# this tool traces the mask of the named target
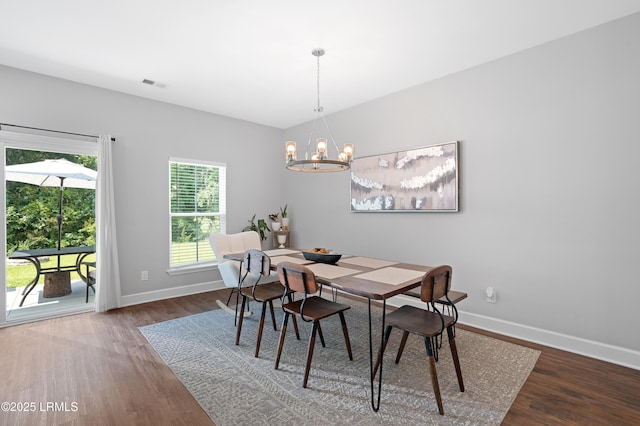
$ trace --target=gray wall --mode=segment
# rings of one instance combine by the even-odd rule
[[[276,166],[283,156],[272,147],[282,144],[282,130],[206,113],[14,69],[0,66],[0,122],[88,134],[108,133],[117,138],[114,148],[116,216],[121,270],[122,294],[126,296],[219,280],[218,271],[169,276],[167,272],[169,239],[168,194],[168,157],[226,162],[228,166],[228,232],[238,232],[254,212],[263,217],[280,205],[272,200],[275,193],[279,200],[280,180],[282,176]],[[141,270],[149,270],[149,281],[140,281]]]
[[[263,217],[288,202],[294,243],[298,247],[327,246],[343,252],[435,265],[449,262],[454,268],[454,286],[470,294],[461,307],[468,323],[489,319],[498,331],[507,332],[509,323],[519,326],[513,334],[527,337],[527,329],[544,330],[546,342],[562,335],[570,336],[577,352],[581,339],[606,347],[612,345],[630,353],[636,368],[640,368],[639,316],[634,312],[640,293],[635,265],[640,231],[636,221],[640,199],[635,186],[640,180],[639,106],[640,92],[640,14],[626,18],[328,116],[329,125],[339,142],[356,142],[356,156],[372,155],[460,139],[460,213],[406,214],[349,213],[349,174],[318,175],[294,174],[283,169],[284,139],[306,140],[310,124],[280,130],[0,66],[0,122],[94,134],[107,132],[115,136],[116,198],[123,296],[145,294],[140,301],[153,299],[152,293],[220,280],[216,272],[168,276],[167,160],[171,156],[228,162],[229,232],[239,231],[254,211]],[[492,286],[498,291],[498,304],[487,304],[483,297],[485,287]],[[149,281],[140,281],[140,270],[149,270]]]
[[[338,251],[434,265],[448,263],[454,267],[454,286],[470,294],[460,307],[467,313],[535,328],[639,351],[640,320],[636,309],[640,296],[637,267],[640,230],[638,223],[640,169],[637,165],[640,155],[640,15],[633,16],[485,64],[326,117],[337,142],[356,142],[356,158],[460,139],[460,213],[349,213],[349,174],[296,176],[285,180],[295,241],[302,247],[328,246]],[[286,130],[286,139],[306,141],[309,124]],[[489,305],[484,299],[484,289],[491,285],[498,291],[498,303]]]

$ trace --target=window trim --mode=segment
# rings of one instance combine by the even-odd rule
[[[172,264],[172,217],[183,215],[183,213],[178,213],[174,215],[171,211],[171,167],[173,163],[210,167],[219,167],[223,172],[220,177],[219,188],[222,188],[219,193],[219,212],[215,214],[203,214],[202,217],[211,216],[220,217],[220,232],[226,233],[227,211],[226,205],[227,181],[226,177],[227,171],[227,164],[222,162],[189,159],[178,157],[169,157],[167,165],[167,183],[166,188],[169,188],[168,199],[168,234],[169,238],[168,263],[169,267],[166,272],[170,275],[175,275],[194,272],[200,272],[204,270],[210,270],[217,267],[218,262],[215,260],[205,260],[182,264]]]

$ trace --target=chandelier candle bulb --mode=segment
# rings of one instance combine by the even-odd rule
[[[319,153],[320,157],[320,158],[324,158],[327,148],[327,139],[325,138],[318,138],[317,141],[317,152]]]
[[[350,162],[353,160],[354,150],[354,145],[352,144],[344,144],[343,147],[343,154],[347,155],[346,156],[346,161]]]
[[[287,141],[286,144],[286,161],[288,162],[297,160],[296,147],[296,142],[294,141]]]

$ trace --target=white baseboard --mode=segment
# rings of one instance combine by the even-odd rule
[[[122,307],[155,301],[201,293],[226,288],[222,280],[202,283],[165,289],[122,296],[121,301],[121,305]]]
[[[550,331],[459,310],[459,323],[508,336],[597,359],[635,369],[640,371],[640,352],[624,348]],[[185,296],[225,288],[223,281],[222,280],[172,288],[135,294],[122,297],[122,306],[128,306],[176,297]],[[420,306],[422,302],[412,297],[400,295],[389,299],[388,304],[392,306],[399,306],[406,304]]]
[[[467,312],[459,309],[459,323],[504,335],[574,353],[639,370],[640,370],[640,352],[599,342],[589,340],[538,328]],[[420,306],[421,302],[414,298],[401,295],[390,299],[388,303],[392,306],[399,306],[406,304]]]

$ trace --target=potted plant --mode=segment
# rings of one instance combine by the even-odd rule
[[[280,214],[282,221],[282,226],[284,230],[288,230],[289,226],[289,219],[287,213],[287,203],[284,207],[283,209],[281,206],[280,210]]]
[[[251,219],[248,220],[249,224],[242,229],[242,231],[253,231],[257,232],[260,236],[261,242],[267,239],[266,233],[271,231],[268,226],[264,219],[258,219],[257,224],[255,223],[256,214],[254,214]]]
[[[281,223],[278,219],[278,213],[273,213],[268,215],[271,221],[273,231],[279,231],[281,227]]]

